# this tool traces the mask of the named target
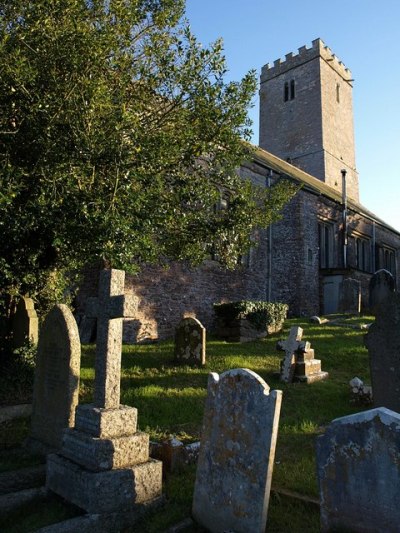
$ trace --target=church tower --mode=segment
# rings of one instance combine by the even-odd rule
[[[259,146],[264,149],[302,169],[342,193],[342,181],[341,170],[346,169],[347,195],[358,202],[359,198],[358,176],[355,166],[355,155],[352,98],[352,74],[319,38],[312,42],[312,48],[300,47],[296,56],[292,53],[287,54],[284,61],[277,59],[273,65],[266,64],[262,69],[260,83],[260,131]]]

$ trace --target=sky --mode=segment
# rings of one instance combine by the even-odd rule
[[[400,164],[396,159],[400,152],[400,0],[333,0],[329,2],[320,0],[186,0],[186,14],[193,32],[205,47],[222,36],[228,69],[227,81],[241,79],[250,69],[256,69],[258,77],[263,65],[272,62],[290,52],[297,53],[298,48],[304,45],[311,46],[312,39],[321,38],[352,73],[356,160],[360,186],[360,203],[380,218],[400,232]],[[249,114],[253,121],[253,143],[258,145],[258,95]]]

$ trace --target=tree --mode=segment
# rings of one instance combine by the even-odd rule
[[[184,18],[184,0],[2,0],[0,6],[0,290],[4,292],[40,294],[50,285],[51,273],[76,269],[99,256],[113,266],[133,270],[144,261],[159,262],[168,258],[201,261],[213,248],[228,266],[233,266],[238,255],[251,244],[251,230],[257,225],[264,227],[274,220],[288,195],[283,184],[270,191],[257,190],[238,177],[236,170],[243,160],[251,156],[251,146],[242,141],[251,135],[247,111],[256,87],[255,72],[250,72],[239,82],[224,82],[226,69],[221,40],[205,49],[197,42]],[[229,193],[228,210],[215,210],[222,190]]]

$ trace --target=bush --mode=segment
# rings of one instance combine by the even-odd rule
[[[264,330],[268,327],[274,326],[282,323],[286,317],[289,305],[281,303],[260,301],[239,301],[219,304],[214,304],[214,311],[217,317],[228,322],[241,319],[248,319],[257,330]]]
[[[22,403],[29,403],[32,399],[32,395],[34,376],[34,372],[37,350],[37,346],[28,341],[24,346],[15,350],[2,359],[3,368],[3,374],[0,379],[0,405],[12,405]]]

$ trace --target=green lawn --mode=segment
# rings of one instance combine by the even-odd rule
[[[283,398],[272,488],[296,492],[306,497],[318,497],[314,449],[315,439],[332,419],[366,409],[351,403],[348,381],[356,375],[369,384],[368,354],[363,345],[364,331],[343,326],[316,325],[300,320],[286,320],[284,332],[266,339],[244,344],[235,344],[209,339],[207,343],[206,368],[196,369],[185,366],[173,366],[173,342],[162,342],[152,345],[124,346],[122,360],[121,403],[139,408],[139,430],[150,432],[151,440],[161,440],[173,434],[185,442],[198,441],[200,436],[208,373],[212,371],[220,373],[231,368],[243,367],[255,371],[267,382],[271,389],[283,390]],[[282,354],[275,350],[276,340],[287,336],[291,325],[300,325],[304,330],[303,339],[310,341],[316,358],[322,360],[322,369],[329,372],[329,380],[308,385],[280,383],[277,373]],[[195,470],[192,466],[183,473],[169,476],[165,483],[167,506],[140,526],[140,531],[158,532],[190,515],[190,510]],[[317,506],[274,493],[271,499],[268,524],[268,531],[319,531],[319,512]],[[94,346],[84,346],[82,357],[80,402],[90,402],[93,394],[94,362]],[[350,322],[354,324],[372,321],[367,318]]]

